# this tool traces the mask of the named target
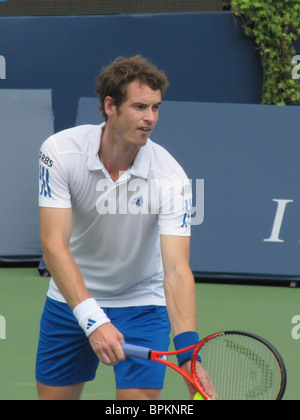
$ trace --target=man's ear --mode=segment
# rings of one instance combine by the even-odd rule
[[[108,96],[105,98],[104,107],[106,114],[108,117],[112,115],[114,105],[114,101],[112,97]]]

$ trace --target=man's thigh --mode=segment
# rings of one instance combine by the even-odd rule
[[[39,341],[36,362],[36,379],[38,383],[45,386],[62,388],[84,383],[93,380],[96,374],[99,360],[91,347],[88,339],[81,328],[68,305],[47,298],[41,320]]]
[[[109,308],[108,315],[113,323],[122,333],[127,343],[139,345],[162,351],[167,351],[170,343],[170,324],[166,308],[159,306],[139,306],[141,307],[118,308]],[[129,358],[118,363],[114,368],[116,380],[116,385],[119,395],[125,394],[125,390],[129,390],[133,394],[137,394],[137,390],[141,390],[140,394],[145,396],[147,390],[147,395],[156,397],[152,399],[158,399],[160,391],[163,387],[166,367],[162,364],[152,361],[133,358]]]

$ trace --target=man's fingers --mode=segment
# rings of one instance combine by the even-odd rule
[[[111,366],[115,365],[126,358],[124,354],[123,350],[120,343],[114,347],[110,347],[102,352],[100,358],[101,362],[107,365]]]
[[[213,397],[217,399],[217,395],[213,385],[210,379],[208,374],[202,367],[199,362],[199,366],[197,368],[197,373],[201,383],[203,386],[207,394],[211,397]]]
[[[104,325],[100,327],[91,334],[89,338],[90,339],[90,343],[94,351],[97,355],[101,362],[107,365],[112,366],[125,359],[125,356],[120,342],[124,342],[124,338],[122,334],[110,323]]]

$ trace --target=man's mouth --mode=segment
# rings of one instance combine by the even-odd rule
[[[139,127],[138,130],[142,131],[148,133],[146,132],[151,132],[151,128],[149,127]]]

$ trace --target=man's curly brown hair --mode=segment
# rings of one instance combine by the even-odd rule
[[[160,90],[162,95],[163,96],[169,84],[166,74],[140,55],[128,58],[118,57],[108,66],[106,66],[97,78],[96,91],[100,100],[100,105],[99,109],[102,113],[103,117],[107,120],[107,116],[104,107],[105,98],[108,96],[112,97],[116,106],[120,107],[122,103],[126,100],[127,86],[133,81],[137,80],[154,90]]]

